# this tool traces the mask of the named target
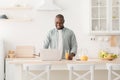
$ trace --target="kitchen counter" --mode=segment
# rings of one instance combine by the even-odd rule
[[[28,63],[33,64],[45,64],[43,63],[47,64],[47,63],[52,65],[51,70],[60,70],[58,71],[64,70],[68,71],[66,64],[83,64],[81,63],[86,64],[95,64],[95,69],[98,70],[106,70],[106,63],[115,63],[120,64],[120,58],[115,59],[111,61],[98,59],[90,59],[87,61],[82,61],[68,60],[54,61],[41,61],[41,59],[39,58],[6,58],[6,73],[7,71],[6,76],[6,80],[16,80],[22,80],[22,73],[23,69],[22,65],[25,64],[30,64]],[[11,73],[12,73],[14,72],[15,76],[14,75],[14,79],[13,78],[13,77]],[[9,69],[14,68],[14,71],[10,71],[12,70]],[[11,65],[12,67],[9,66]],[[16,73],[17,70],[17,75]]]
[[[76,63],[80,64],[78,63],[92,64],[97,64],[95,65],[100,64],[113,63],[120,63],[120,58],[115,59],[111,61],[107,60],[96,59],[94,58],[95,59],[90,59],[87,61],[81,61],[77,60],[79,61],[75,60],[66,60],[64,59],[60,61],[43,61],[39,58],[6,58],[6,61],[10,63],[11,64],[19,64],[32,63],[49,63],[55,65],[53,64],[57,65],[55,64],[61,64],[62,65],[70,63],[71,64],[78,64]]]
[[[106,66],[105,68],[107,62],[108,63],[114,63],[119,64],[120,62],[120,58],[115,59],[111,61],[98,59],[90,59],[87,61],[82,61],[68,60],[64,60],[64,59],[60,61],[43,61],[39,58],[6,58],[6,62],[9,64],[13,64],[18,65],[27,64],[31,63],[29,64],[51,64],[52,66],[52,70],[67,70],[67,68],[66,64],[83,64],[81,63],[88,64],[95,64],[95,69],[106,69]],[[103,66],[100,66],[101,65]]]

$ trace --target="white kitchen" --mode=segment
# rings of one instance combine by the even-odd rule
[[[120,0],[0,0],[0,80],[29,80],[27,79],[34,80],[88,80],[120,80],[120,57],[119,59],[120,53]],[[51,29],[55,28],[55,18],[57,14],[62,14],[65,20],[64,27],[69,29],[73,31],[76,37],[77,45],[77,51],[75,56],[71,60],[67,59],[65,54],[65,59],[58,60],[41,60],[41,52],[40,52],[43,48],[44,41],[48,33]],[[30,71],[28,67],[36,65],[38,66],[34,68],[36,70]],[[90,73],[84,73],[84,70],[88,70]],[[44,69],[42,74],[40,70]],[[75,69],[77,72],[71,72]],[[83,54],[87,59],[83,58]],[[83,68],[79,70],[77,70],[78,68]],[[73,68],[74,65],[77,68]],[[52,56],[45,57],[48,58]],[[71,69],[71,64],[73,65]]]

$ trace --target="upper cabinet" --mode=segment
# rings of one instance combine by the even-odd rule
[[[112,27],[111,25],[113,31],[120,31],[120,0],[112,0],[112,2],[111,7],[112,5],[111,12],[112,12],[111,15],[112,15],[111,17],[112,21],[111,19],[112,24],[111,22]]]
[[[90,29],[92,34],[97,35],[120,35],[120,0],[91,0],[91,27]]]

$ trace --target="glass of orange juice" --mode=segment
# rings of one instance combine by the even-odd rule
[[[68,60],[69,60],[69,50],[65,50],[65,59]]]

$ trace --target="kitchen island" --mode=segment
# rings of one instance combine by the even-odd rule
[[[107,76],[106,63],[115,63],[120,64],[120,58],[118,58],[114,60],[111,61],[98,59],[90,59],[87,61],[81,61],[69,60],[53,61],[41,61],[40,58],[6,58],[6,80],[24,80],[23,77],[24,72],[23,69],[22,65],[25,64],[45,64],[43,63],[47,64],[47,63],[52,65],[51,70],[51,78],[49,79],[54,80],[56,79],[59,80],[58,77],[60,77],[63,79],[61,80],[66,80],[66,79],[68,80],[68,73],[67,64],[95,64],[95,80],[103,80],[107,80]],[[100,75],[102,77],[99,79]]]

